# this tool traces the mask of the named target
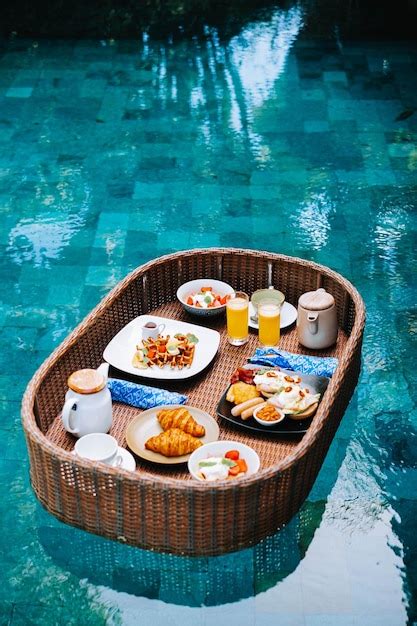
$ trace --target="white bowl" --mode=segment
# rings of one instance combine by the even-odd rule
[[[254,410],[253,415],[254,419],[260,424],[266,426],[273,426],[279,423],[284,420],[285,416],[285,413],[281,410],[276,407],[273,408],[281,415],[278,419],[272,421],[268,420],[265,420],[257,416],[258,411],[265,407],[260,406]]]
[[[231,450],[238,450],[240,457],[246,461],[248,469],[239,479],[246,477],[257,472],[260,466],[260,460],[258,454],[251,448],[243,443],[232,441],[216,441],[205,444],[194,451],[191,455],[188,461],[188,468],[191,474],[195,479],[203,482],[207,482],[198,475],[199,470],[198,466],[198,462],[209,457],[218,456],[222,456]],[[210,481],[211,484],[216,481]]]
[[[186,311],[191,314],[205,317],[218,315],[224,312],[226,305],[210,308],[202,308],[187,304],[187,297],[200,291],[201,288],[211,286],[214,292],[222,297],[228,294],[234,294],[234,289],[228,284],[221,281],[209,278],[198,279],[187,282],[180,286],[177,291],[177,297]]]

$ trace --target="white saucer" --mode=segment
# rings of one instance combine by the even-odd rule
[[[118,455],[122,456],[123,461],[120,467],[122,469],[129,471],[134,471],[136,468],[136,463],[134,458],[132,454],[127,450],[119,446],[118,449]]]
[[[295,322],[297,318],[297,310],[294,306],[287,302],[284,302],[281,309],[280,324],[281,329],[285,328],[289,326]],[[258,329],[259,327],[258,323],[252,320],[252,316],[254,316],[256,312],[254,307],[250,301],[249,306],[249,327],[254,329]]]
[[[117,454],[122,457],[122,463],[119,468],[129,471],[134,471],[136,468],[136,462],[132,454],[127,450],[119,446]],[[71,454],[77,456],[76,451],[72,449]],[[114,463],[111,467],[117,467]]]

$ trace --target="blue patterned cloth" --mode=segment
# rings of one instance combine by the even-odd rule
[[[331,377],[333,374],[338,364],[338,359],[331,357],[319,357],[299,354],[295,354],[274,348],[258,348],[249,360],[249,363],[267,366],[276,366],[293,371],[296,371],[306,375],[310,374],[320,376]]]
[[[108,388],[110,389],[112,400],[143,409],[147,409],[163,405],[184,404],[187,400],[187,396],[178,393],[134,383],[123,380],[110,378],[108,381]]]

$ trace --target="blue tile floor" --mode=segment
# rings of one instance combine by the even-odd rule
[[[417,413],[413,389],[417,387],[416,347],[417,119],[416,107],[417,49],[413,44],[310,42],[302,38],[303,16],[297,5],[245,26],[233,39],[221,40],[215,29],[207,29],[205,37],[172,41],[39,41],[13,39],[2,47],[0,61],[1,364],[0,373],[1,572],[0,608],[1,624],[111,624],[228,626],[232,623],[257,626],[399,626],[416,622],[417,558]],[[340,271],[357,285],[367,303],[368,315],[361,382],[307,502],[287,528],[252,549],[217,558],[190,559],[135,550],[63,525],[42,510],[29,485],[27,455],[18,412],[22,392],[37,366],[99,300],[132,268],[163,253],[189,248],[221,245],[264,249],[312,259]]]

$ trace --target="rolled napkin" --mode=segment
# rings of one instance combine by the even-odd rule
[[[268,366],[276,366],[293,371],[299,372],[303,374],[330,377],[332,376],[338,364],[338,359],[333,357],[321,357],[298,354],[295,354],[274,348],[268,347],[264,348],[257,348],[253,356],[249,359],[249,363]]]
[[[163,405],[184,404],[187,400],[187,396],[178,393],[139,384],[119,379],[115,379],[109,378],[108,383],[108,388],[110,389],[112,400],[143,409],[147,409]]]

